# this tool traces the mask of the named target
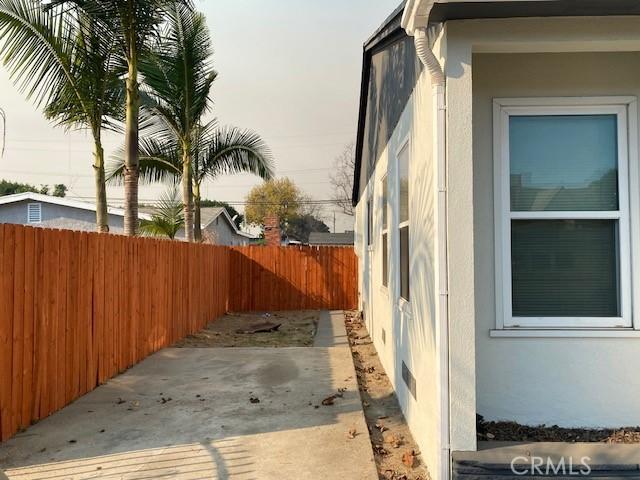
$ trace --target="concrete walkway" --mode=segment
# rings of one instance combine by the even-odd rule
[[[375,480],[377,476],[360,401],[354,369],[340,312],[323,313],[319,328],[317,346],[308,348],[194,349],[165,349],[9,441],[0,445],[0,470],[6,470],[10,479],[74,480],[100,478],[133,480],[162,479],[312,479],[341,478]],[[322,406],[322,399],[345,388],[345,392],[332,406]],[[347,433],[353,428],[358,434],[352,440]]]

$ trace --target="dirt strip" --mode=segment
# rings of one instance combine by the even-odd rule
[[[356,370],[361,398],[380,480],[429,480],[430,476],[422,461],[418,447],[413,438],[401,410],[390,382],[383,368],[373,344],[358,312],[345,312],[347,332]]]

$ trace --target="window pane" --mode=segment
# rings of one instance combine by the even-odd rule
[[[512,271],[513,317],[620,317],[618,282],[617,220],[518,220],[512,222]]]
[[[510,157],[511,211],[618,211],[618,170],[617,115],[567,115],[563,116],[510,116]]]
[[[387,206],[388,192],[388,187],[387,178],[385,177],[382,182],[382,226],[383,230],[387,230],[388,214]]]
[[[409,248],[409,227],[407,226],[400,229],[400,289],[401,297],[407,300],[411,299],[410,298],[409,269],[409,261],[410,257]]]
[[[409,148],[405,147],[398,156],[399,168],[400,197],[399,208],[399,224],[409,220]]]
[[[367,245],[372,245],[373,229],[373,215],[372,202],[368,200],[367,205]]]
[[[383,286],[388,287],[388,236],[386,232],[382,236],[382,282]]]

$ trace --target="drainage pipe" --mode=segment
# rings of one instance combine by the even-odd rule
[[[436,335],[438,348],[437,359],[439,409],[440,417],[439,454],[439,464],[437,478],[441,480],[448,480],[450,476],[450,424],[449,361],[449,299],[447,201],[447,195],[446,114],[446,85],[444,72],[430,45],[427,28],[418,28],[413,33],[417,55],[430,74],[433,93],[433,153],[436,160],[437,176],[437,196],[436,200],[438,237],[437,244],[439,301],[438,306],[439,317],[436,322]]]

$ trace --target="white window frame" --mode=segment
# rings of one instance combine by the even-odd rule
[[[27,224],[38,224],[42,222],[42,204],[40,203],[28,203],[27,206]],[[33,221],[31,220],[32,214],[32,210],[38,211],[37,212],[38,221]]]
[[[387,267],[386,278],[382,278],[381,286],[384,291],[388,291],[390,280],[390,252],[391,248],[390,241],[390,230],[389,228],[391,217],[389,210],[389,176],[386,172],[380,180],[380,189],[381,193],[380,197],[381,205],[381,229],[380,244],[383,256],[386,255],[386,263]],[[385,234],[386,236],[386,253],[383,248]],[[381,268],[381,273],[385,273],[382,263]],[[383,220],[386,212],[386,226]],[[386,193],[385,190],[385,182],[386,184]]]
[[[411,151],[411,138],[408,134],[399,144],[395,154],[396,166],[396,180],[395,184],[397,193],[396,198],[396,213],[395,218],[397,238],[396,244],[397,248],[394,256],[397,260],[397,297],[400,310],[406,313],[410,314],[412,297],[411,292],[411,281],[409,280],[409,299],[402,298],[401,288],[402,280],[401,251],[400,230],[405,227],[409,227],[409,260],[411,257],[411,228],[410,224],[411,218],[411,205],[410,190],[408,200],[409,220],[400,223],[401,182],[400,163],[400,157],[406,151],[408,155],[409,171],[409,179],[410,177]],[[409,278],[410,280],[410,267],[409,269]]]
[[[637,271],[638,260],[634,257],[635,264],[632,269],[631,239],[638,239],[638,187],[637,110],[635,97],[599,97],[563,98],[523,98],[494,100],[494,191],[496,286],[496,326],[497,330],[508,329],[584,330],[605,329],[633,329],[634,308],[632,304],[632,270]],[[614,219],[619,221],[620,287],[621,317],[514,317],[512,311],[511,250],[511,222],[518,219]],[[618,148],[619,210],[615,212],[511,212],[509,140],[509,116],[514,115],[567,115],[614,114],[618,117]],[[631,218],[636,219],[632,225]]]

